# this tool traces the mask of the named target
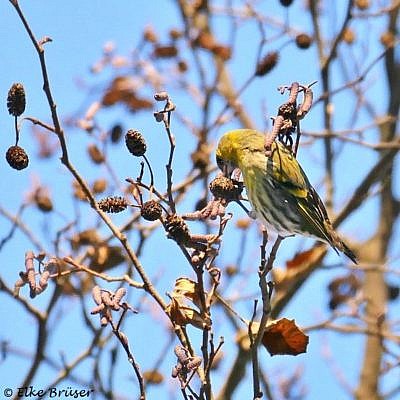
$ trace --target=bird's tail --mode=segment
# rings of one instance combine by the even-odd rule
[[[354,252],[342,241],[341,240],[342,249],[340,249],[354,264],[358,264],[358,261],[356,256]]]
[[[344,253],[354,264],[358,264],[357,258],[355,254],[345,243],[339,236],[333,228],[330,222],[331,221],[325,221],[325,226],[328,233],[330,237],[329,244],[336,250],[338,250]]]

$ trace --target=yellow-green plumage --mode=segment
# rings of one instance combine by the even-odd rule
[[[272,154],[267,158],[264,148],[265,135],[258,131],[246,129],[241,129],[228,132],[221,138],[216,152],[217,162],[220,167],[225,166],[230,167],[230,171],[237,167],[241,170],[249,199],[256,213],[267,226],[272,226],[282,237],[296,233],[317,238],[329,244],[334,248],[343,252],[356,264],[356,257],[340,238],[333,229],[322,201],[310,183],[305,173],[292,153],[280,143],[275,141],[272,145]]]

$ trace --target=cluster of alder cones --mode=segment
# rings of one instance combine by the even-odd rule
[[[6,159],[9,164],[13,169],[20,170],[25,169],[29,163],[29,159],[27,154],[22,147],[18,146],[19,136],[17,120],[20,115],[25,111],[26,103],[24,86],[20,83],[14,83],[11,87],[8,93],[7,100],[7,106],[9,114],[15,117],[16,142],[14,146],[9,147],[6,153]]]

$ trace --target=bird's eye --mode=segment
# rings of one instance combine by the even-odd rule
[[[216,162],[218,166],[221,170],[223,170],[225,163],[223,159],[221,157],[217,156],[216,157]]]

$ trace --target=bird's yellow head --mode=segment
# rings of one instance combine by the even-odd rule
[[[232,172],[233,169],[237,167],[241,168],[243,158],[248,152],[252,152],[263,149],[264,137],[262,133],[254,130],[246,129],[240,129],[226,132],[220,140],[216,152],[216,162],[220,169],[225,172]]]

